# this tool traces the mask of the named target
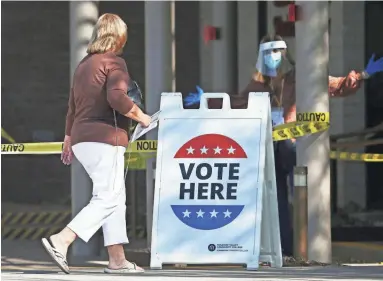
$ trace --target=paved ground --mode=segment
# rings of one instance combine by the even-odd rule
[[[52,263],[40,245],[39,241],[5,241],[2,241],[2,268],[1,279],[8,281],[38,281],[42,280],[77,281],[106,281],[111,280],[115,281],[130,280],[154,281],[169,280],[198,280],[196,281],[208,280],[212,281],[219,280],[323,280],[383,280],[383,266],[374,265],[310,267],[287,267],[280,269],[262,268],[258,271],[249,272],[238,266],[216,267],[199,267],[195,266],[184,269],[179,269],[172,267],[165,268],[159,271],[153,271],[146,268],[147,272],[142,275],[126,276],[107,275],[103,273],[103,268],[106,266],[105,257],[96,257],[92,259],[86,259],[70,260],[71,270],[71,274],[67,275],[60,272]],[[148,264],[148,257],[140,258],[139,255],[143,253],[128,252],[129,258],[141,264]]]
[[[368,266],[360,267],[344,267],[316,267],[302,268],[262,269],[256,272],[250,272],[243,270],[233,268],[217,269],[206,269],[174,270],[170,269],[166,270],[156,271],[147,270],[147,272],[141,275],[127,276],[115,275],[111,276],[102,273],[102,268],[72,268],[72,273],[68,275],[60,273],[53,269],[37,270],[22,272],[3,270],[1,277],[4,281],[28,280],[32,281],[47,280],[58,280],[62,281],[66,280],[77,281],[106,281],[111,280],[115,281],[130,280],[155,281],[168,280],[196,280],[200,281],[205,280],[213,281],[218,280],[223,280],[227,281],[232,280],[289,280],[341,280],[345,281],[350,280],[383,280],[383,267],[372,267]]]

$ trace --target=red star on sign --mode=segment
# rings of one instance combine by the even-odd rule
[[[201,135],[194,138],[185,143],[177,152],[173,158],[247,158],[246,153],[238,143],[232,139],[223,135],[217,134],[204,134],[206,135]]]

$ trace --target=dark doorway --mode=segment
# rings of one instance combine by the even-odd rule
[[[381,36],[381,28],[383,25],[383,2],[372,2],[370,1],[365,3],[365,20],[366,60],[366,64],[373,53],[375,53],[377,58],[383,57],[383,36]],[[366,84],[366,126],[371,127],[375,126],[383,122],[383,72],[374,75]],[[383,163],[366,163],[367,173],[367,208],[371,210],[383,209]],[[365,152],[383,154],[383,145],[368,146]],[[373,137],[379,139],[383,138],[383,132]]]

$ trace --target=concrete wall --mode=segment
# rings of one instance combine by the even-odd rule
[[[176,91],[187,94],[191,91],[195,92],[195,86],[199,84],[200,80],[200,41],[202,41],[202,35],[200,35],[200,23],[198,19],[202,2],[196,1],[175,1],[175,11],[176,23],[175,27],[176,51]]]
[[[69,90],[69,2],[2,2],[2,67],[2,106],[1,110],[2,118],[2,126],[17,142],[52,141],[62,141],[64,134],[65,117]],[[70,189],[69,168],[62,165],[59,160],[59,156],[2,156],[2,201],[18,201],[35,203],[48,202],[57,202],[68,194]]]
[[[212,80],[212,72],[213,50],[211,46],[211,42],[205,44],[204,40],[200,40],[199,47],[200,45],[200,55],[199,59],[200,65],[200,86],[206,91],[210,91],[213,85]],[[199,7],[199,20],[200,24],[199,28],[200,36],[203,36],[204,28],[207,25],[212,25],[212,1],[201,1]]]
[[[259,45],[258,38],[259,38],[258,29],[259,22],[258,15],[258,2],[254,1],[239,1],[238,4],[238,54],[237,52],[238,60],[238,91],[243,90],[249,82],[255,69],[256,64]]]

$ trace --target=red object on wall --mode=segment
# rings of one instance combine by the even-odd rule
[[[288,12],[287,17],[279,15],[274,16],[273,19],[273,24],[276,34],[280,35],[283,37],[294,37],[295,35],[295,22],[290,21],[290,5],[294,5],[295,1],[272,1],[274,7],[281,8],[288,8],[284,11]]]
[[[291,4],[289,4],[288,7],[288,21],[291,22],[295,22],[301,20],[301,9],[299,5]]]
[[[205,44],[212,40],[216,40],[217,38],[217,28],[213,26],[209,25],[208,25],[204,27],[204,40]]]
[[[288,14],[288,21],[293,22],[297,21],[296,20],[296,8],[295,4],[289,4],[288,9],[289,9]]]

